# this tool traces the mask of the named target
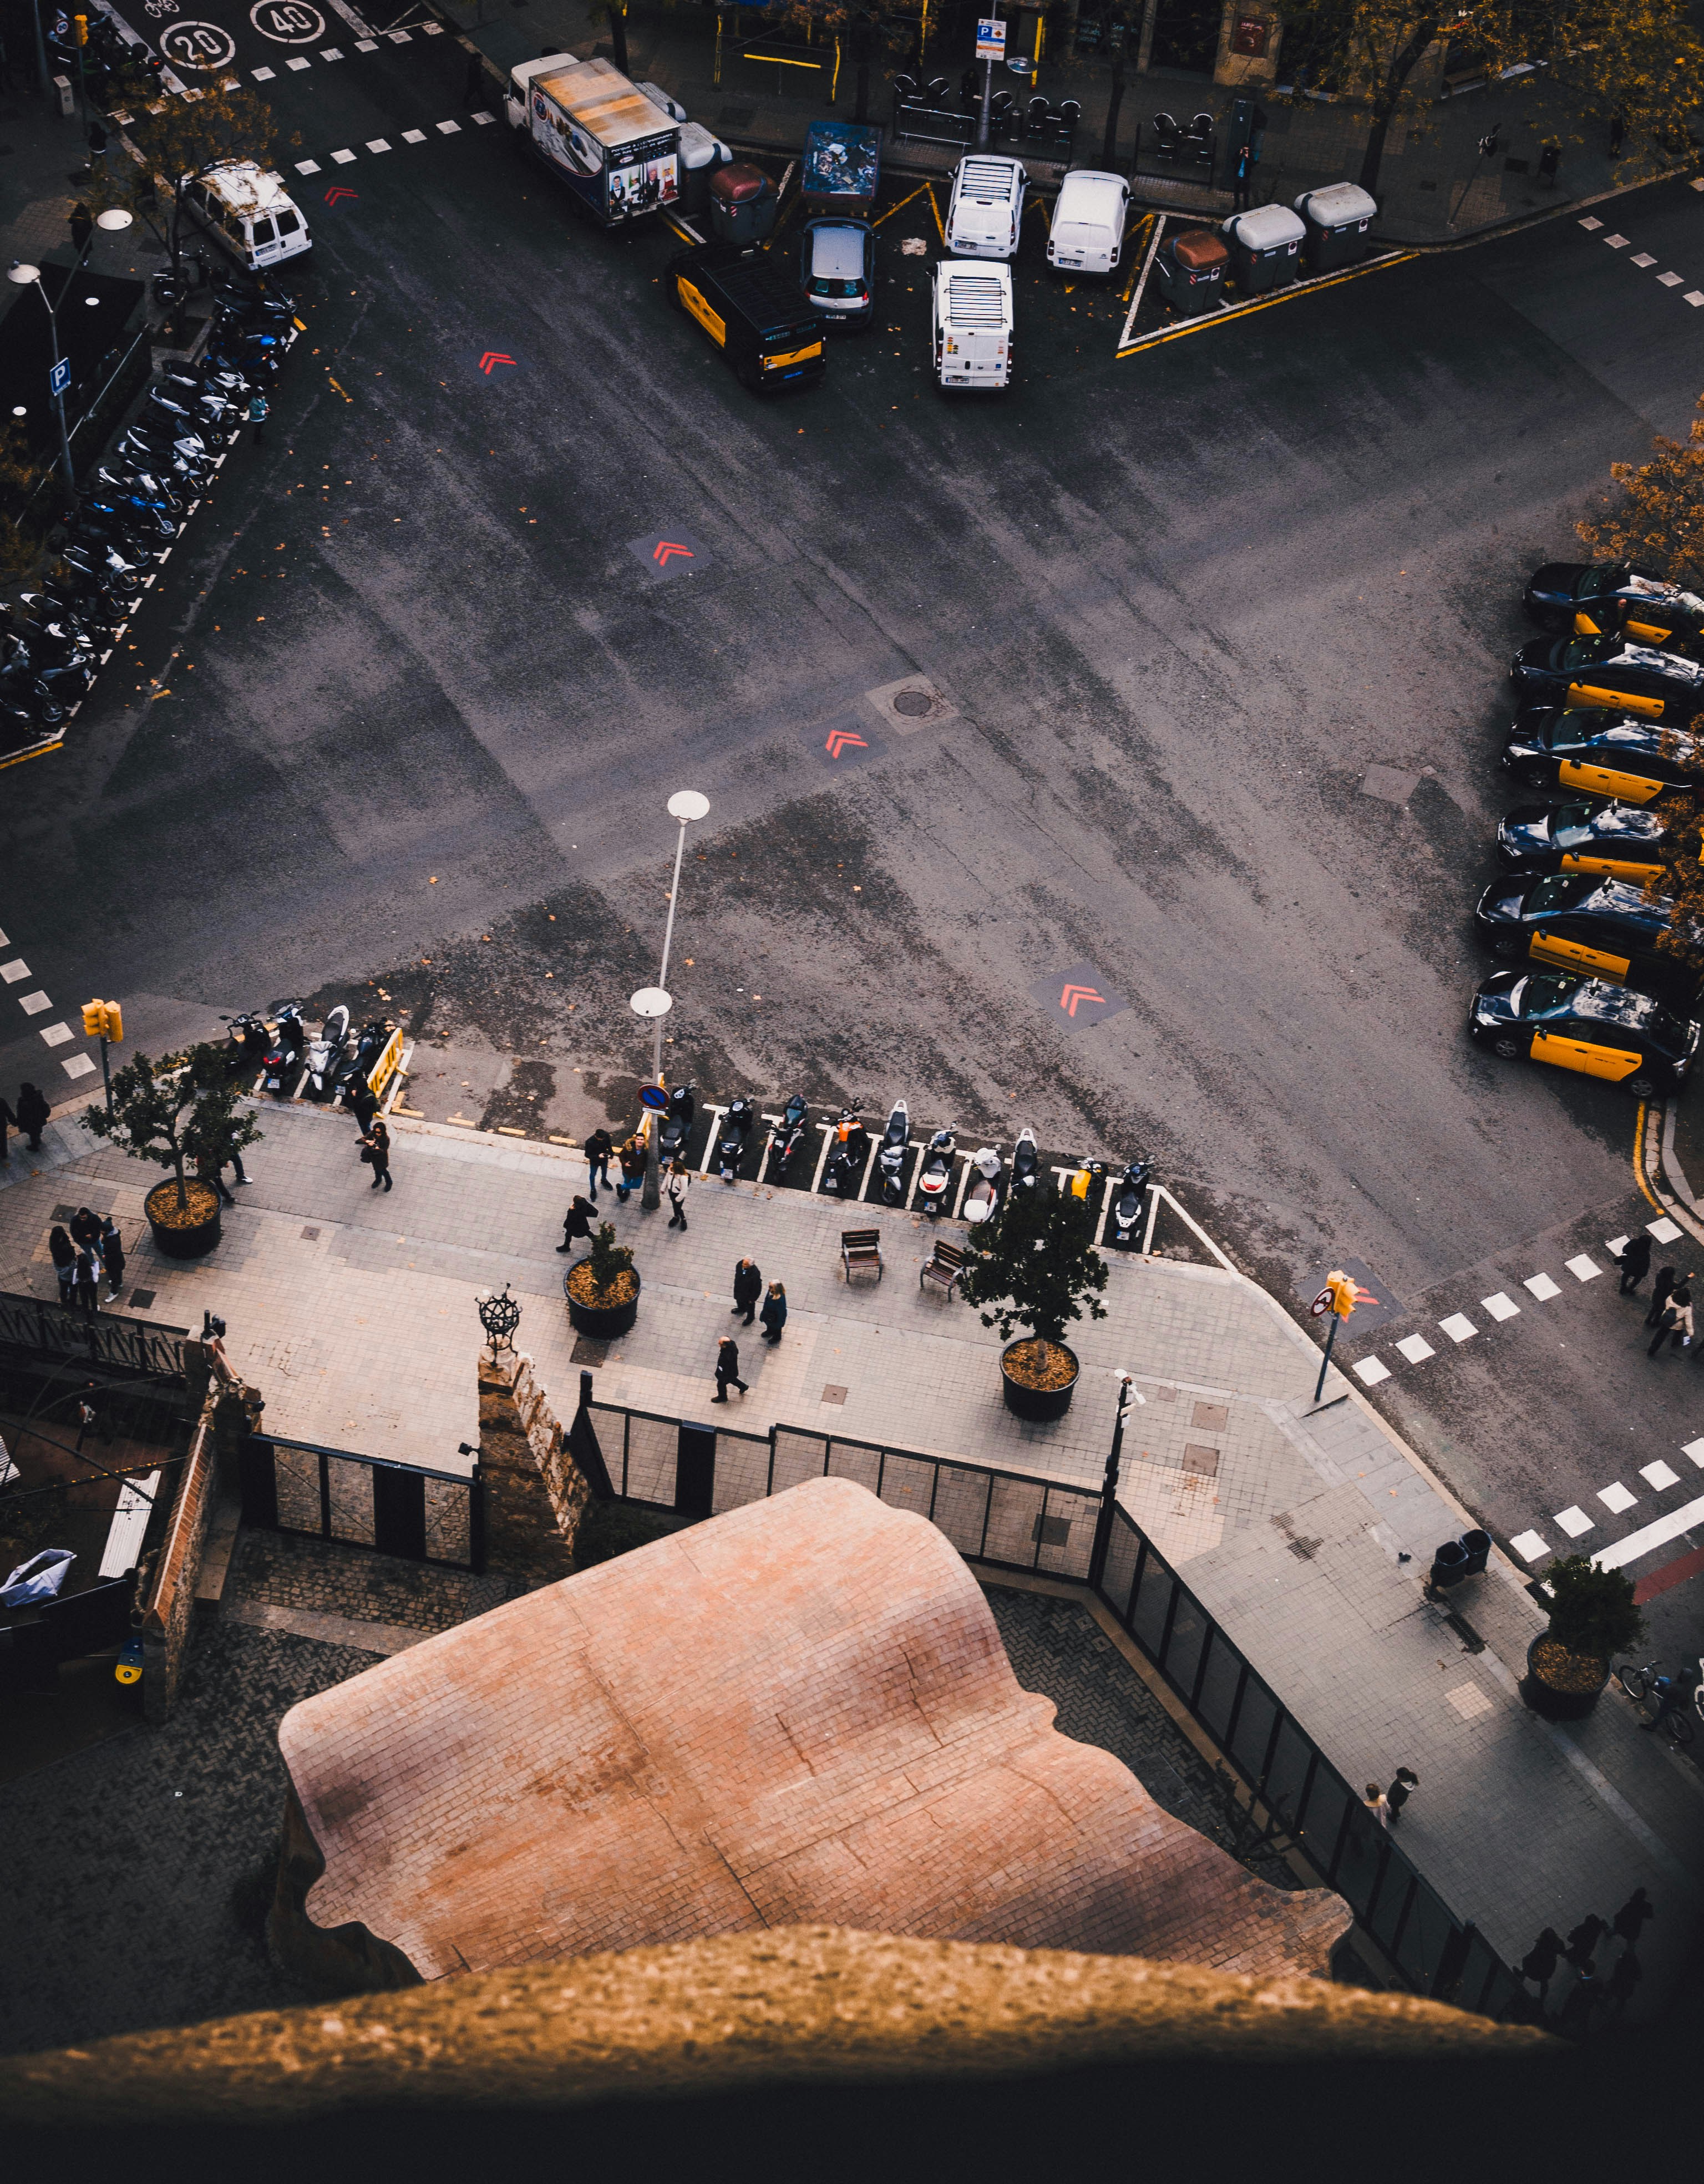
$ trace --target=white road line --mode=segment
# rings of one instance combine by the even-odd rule
[[[1594,1527],[1594,1523],[1578,1505],[1572,1505],[1556,1514],[1554,1520],[1570,1538],[1576,1538]]]
[[[50,1048],[70,1043],[74,1035],[69,1026],[61,1022],[43,1029],[39,1035]]]
[[[388,152],[392,148],[388,142],[382,138],[367,141],[365,148],[371,153],[378,153]]]
[[[294,73],[308,70],[311,64],[305,58],[294,57],[288,59],[286,64],[287,68]]]
[[[1500,1323],[1519,1315],[1520,1309],[1505,1293],[1498,1292],[1480,1301],[1482,1308],[1487,1312],[1494,1320]]]
[[[1603,225],[1602,221],[1594,217],[1589,217],[1581,220],[1579,224],[1581,227],[1588,231],[1595,231],[1601,230]]]
[[[1695,291],[1687,292],[1683,300],[1694,308],[1704,306],[1704,291]]]
[[[1534,1298],[1541,1301],[1547,1301],[1560,1294],[1560,1287],[1547,1273],[1540,1273],[1524,1280],[1523,1284]]]
[[[1607,246],[1617,249],[1627,247],[1631,239],[1619,234],[1614,234],[1604,237]]]
[[[1654,255],[1646,253],[1642,253],[1634,256],[1629,262],[1642,270],[1646,269],[1658,262]]]
[[[1374,1387],[1392,1376],[1389,1368],[1375,1355],[1356,1362],[1352,1368],[1365,1386]]]
[[[328,63],[338,61],[344,58],[342,49],[334,47],[320,50],[320,57],[322,60]]]
[[[1668,271],[1657,276],[1658,284],[1671,288],[1681,286],[1684,276],[1672,271]]]
[[[74,1080],[93,1072],[95,1065],[86,1054],[80,1053],[63,1061],[61,1065],[68,1077]]]
[[[8,985],[18,983],[31,975],[27,963],[20,957],[0,966],[0,979]]]
[[[1438,1323],[1442,1330],[1457,1345],[1474,1337],[1478,1331],[1475,1325],[1464,1313],[1457,1312],[1440,1320]]]
[[[496,118],[489,111],[483,109],[477,109],[473,113],[472,119],[476,125],[491,125]]]
[[[1402,1339],[1395,1346],[1410,1363],[1418,1364],[1436,1353],[1421,1335],[1415,1334]]]
[[[333,162],[339,164],[353,163],[357,156],[352,150],[342,148],[332,152],[330,156]]]
[[[418,143],[426,141],[426,131],[417,129],[411,129],[403,132],[403,142],[409,143]]]
[[[1679,1483],[1679,1474],[1663,1461],[1659,1460],[1640,1468],[1640,1474],[1655,1490],[1663,1490]]]
[[[316,174],[321,170],[320,164],[311,159],[296,163],[296,171],[304,176]]]
[[[1638,1497],[1617,1481],[1605,1489],[1597,1490],[1596,1497],[1613,1513],[1619,1514],[1636,1505]]]
[[[1514,1537],[1511,1543],[1513,1548],[1529,1565],[1551,1553],[1547,1543],[1537,1531],[1529,1530]]]
[[[1567,1268],[1582,1284],[1599,1276],[1603,1271],[1586,1254],[1581,1254],[1566,1262]]]
[[[39,990],[21,998],[20,1006],[25,1014],[32,1017],[44,1012],[52,1007],[51,1000],[45,991]]]
[[[1699,1498],[1592,1556],[1592,1562],[1601,1568],[1612,1569],[1621,1568],[1704,1523],[1704,1497]]]
[[[262,67],[251,70],[253,81],[263,82],[275,80],[276,71],[270,67]]]
[[[1679,1238],[1682,1233],[1677,1224],[1666,1216],[1656,1221],[1646,1224],[1647,1231],[1656,1241],[1665,1243],[1672,1242]]]
[[[436,125],[441,134],[459,133],[460,126],[459,123],[453,119],[438,122]]]
[[[1704,1468],[1704,1438],[1700,1438],[1683,1446],[1681,1452],[1688,1456],[1698,1468]]]

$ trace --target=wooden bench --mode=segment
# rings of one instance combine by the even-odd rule
[[[843,1230],[841,1254],[845,1277],[849,1283],[855,1273],[874,1272],[878,1283],[883,1271],[880,1247],[880,1232],[877,1228]]]
[[[964,1254],[962,1248],[944,1241],[934,1242],[932,1258],[924,1263],[920,1271],[920,1288],[926,1289],[933,1284],[949,1297],[961,1273]]]

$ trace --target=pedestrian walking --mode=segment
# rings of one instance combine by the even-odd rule
[[[740,1378],[738,1350],[734,1338],[731,1335],[720,1338],[716,1368],[716,1392],[711,1399],[713,1402],[722,1403],[727,1401],[727,1390],[730,1385],[738,1386],[742,1395],[748,1392],[747,1384]]]
[[[744,1313],[743,1323],[749,1326],[753,1323],[758,1301],[763,1294],[764,1284],[760,1271],[752,1259],[744,1256],[737,1264],[732,1284],[733,1314]]]
[[[214,1190],[224,1205],[235,1206],[234,1197],[223,1180],[222,1164],[207,1153],[197,1156],[195,1166],[198,1180]]]
[[[21,1130],[24,1127],[18,1116],[3,1099],[0,1097],[0,1162],[9,1162],[10,1156],[7,1139],[8,1128]]]
[[[1612,162],[1617,160],[1622,154],[1626,132],[1626,123],[1623,114],[1618,112],[1612,116],[1609,127],[1607,156]]]
[[[75,1451],[81,1453],[86,1437],[96,1426],[98,1421],[98,1413],[95,1406],[86,1396],[78,1402],[79,1429]]]
[[[1651,1306],[1645,1323],[1649,1328],[1653,1328],[1657,1324],[1670,1294],[1676,1285],[1679,1278],[1677,1270],[1673,1265],[1658,1269],[1653,1287]]]
[[[43,1095],[32,1084],[25,1083],[21,1085],[16,1109],[16,1127],[27,1136],[30,1150],[39,1151],[41,1144],[41,1134],[50,1119],[51,1110]]]
[[[1376,1782],[1367,1782],[1365,1786],[1364,1802],[1381,1828],[1388,1831],[1390,1818],[1389,1804],[1384,1792],[1381,1791]]]
[[[1600,1939],[1608,1929],[1601,1915],[1593,1913],[1587,1915],[1568,1935],[1564,1953],[1568,1961],[1578,1970],[1590,1959]]]
[[[102,1231],[102,1220],[88,1207],[85,1206],[78,1208],[70,1225],[70,1241],[79,1248],[92,1248],[97,1245]]]
[[[1634,1293],[1650,1269],[1652,1249],[1649,1236],[1642,1233],[1629,1240],[1619,1257],[1621,1270],[1620,1294]]]
[[[636,1134],[625,1140],[618,1150],[618,1160],[622,1179],[615,1187],[615,1194],[620,1202],[625,1203],[632,1193],[642,1190],[646,1171],[647,1154],[643,1140]]]
[[[378,1111],[378,1099],[365,1079],[362,1078],[346,1094],[346,1104],[355,1117],[361,1135],[364,1139]]]
[[[584,1196],[576,1195],[564,1221],[564,1240],[556,1249],[559,1253],[571,1252],[575,1240],[589,1240],[592,1233],[592,1220],[597,1209]]]
[[[1564,1942],[1554,1929],[1547,1925],[1518,1965],[1519,1975],[1537,1984],[1541,2002],[1563,1956]]]
[[[1556,2020],[1556,2030],[1566,2036],[1583,2038],[1589,2028],[1590,2018],[1602,1995],[1595,1960],[1588,1958],[1576,1966],[1576,1978]]]
[[[122,1236],[114,1220],[109,1216],[103,1225],[100,1240],[100,1255],[109,1286],[109,1302],[117,1301],[123,1283],[125,1262]]]
[[[1631,1947],[1638,1942],[1644,1925],[1654,1915],[1654,1907],[1651,1903],[1646,1888],[1642,1886],[1636,1889],[1615,1915],[1612,1924],[1612,1931]]]
[[[1413,1789],[1418,1786],[1418,1775],[1406,1766],[1399,1766],[1385,1795],[1393,1824],[1400,1819],[1401,1810]]]
[[[765,1331],[761,1340],[772,1346],[780,1344],[788,1313],[787,1300],[783,1286],[778,1280],[770,1284],[760,1315]]]
[[[1538,169],[1539,178],[1547,187],[1555,187],[1562,156],[1562,148],[1559,143],[1551,142],[1542,146]]]
[[[48,1241],[50,1253],[55,1269],[58,1285],[60,1303],[68,1307],[73,1305],[76,1255],[76,1249],[64,1226],[56,1224],[51,1229]]]
[[[676,1160],[671,1165],[667,1189],[667,1192],[673,1212],[668,1226],[671,1228],[677,1227],[684,1232],[688,1226],[685,1212],[686,1199],[690,1187],[690,1177],[684,1161]]]
[[[264,438],[265,424],[270,408],[264,393],[258,388],[251,394],[248,411],[248,420],[254,427],[253,438],[257,443]]]
[[[470,53],[465,73],[462,103],[465,109],[485,106],[487,97],[486,73],[482,55],[477,50]]]
[[[390,1141],[387,1128],[382,1118],[376,1116],[363,1141],[363,1158],[373,1169],[372,1190],[381,1187],[387,1192],[393,1188],[389,1168]]]
[[[1672,1351],[1678,1352],[1690,1345],[1695,1327],[1690,1289],[1684,1283],[1673,1290],[1664,1309],[1654,1338],[1647,1351],[1648,1357],[1655,1357],[1662,1348],[1665,1334],[1669,1338]]]
[[[597,1201],[597,1185],[601,1179],[606,1190],[610,1189],[609,1162],[615,1151],[614,1142],[608,1131],[600,1127],[586,1139],[584,1149],[588,1164],[588,1196],[594,1207]]]
[[[78,1250],[75,1268],[75,1300],[76,1307],[92,1318],[98,1313],[101,1262],[95,1251],[87,1247]]]
[[[1642,1967],[1634,1950],[1629,1945],[1620,1955],[1601,1991],[1601,2000],[1618,2016],[1632,1998],[1642,1975]]]
[[[94,230],[93,220],[86,203],[80,201],[75,203],[69,216],[69,223],[74,250],[81,255],[90,242]]]
[[[1245,141],[1236,156],[1233,177],[1233,213],[1249,209],[1252,168],[1254,162],[1254,148],[1251,142]]]

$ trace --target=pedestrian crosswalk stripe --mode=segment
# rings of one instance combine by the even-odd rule
[[[1597,1490],[1596,1497],[1613,1513],[1619,1514],[1636,1505],[1638,1497],[1617,1481],[1605,1489]]]
[[[1529,1530],[1514,1537],[1511,1543],[1517,1554],[1530,1565],[1549,1554],[1551,1551],[1546,1541],[1536,1531]]]
[[[1474,1337],[1478,1330],[1465,1313],[1457,1312],[1439,1321],[1439,1327],[1454,1342],[1460,1344]]]
[[[1412,1363],[1417,1364],[1435,1355],[1433,1348],[1417,1333],[1401,1340],[1396,1346],[1400,1352]]]
[[[300,174],[306,176],[315,174],[321,170],[319,162],[310,159],[296,162],[296,170]]]
[[[1523,1284],[1534,1298],[1541,1301],[1548,1301],[1560,1294],[1560,1286],[1546,1273],[1542,1272],[1524,1280]]]
[[[1495,1321],[1501,1322],[1519,1315],[1520,1309],[1505,1293],[1498,1292],[1480,1301],[1482,1308],[1489,1313]]]
[[[1391,1377],[1390,1369],[1376,1355],[1357,1361],[1352,1368],[1365,1386],[1373,1386]]]
[[[1663,1490],[1679,1483],[1680,1476],[1667,1462],[1659,1460],[1640,1468],[1640,1474],[1656,1490]]]
[[[1583,1253],[1566,1262],[1567,1268],[1581,1284],[1600,1276],[1602,1271],[1587,1255]]]
[[[1647,1224],[1647,1233],[1658,1243],[1669,1243],[1679,1238],[1682,1232],[1673,1220],[1665,1217]]]
[[[1570,1538],[1574,1538],[1594,1528],[1594,1522],[1576,1504],[1556,1513],[1554,1520]]]

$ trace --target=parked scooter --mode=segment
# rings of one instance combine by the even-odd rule
[[[836,1143],[824,1169],[821,1188],[826,1194],[846,1200],[855,1199],[859,1195],[871,1148],[869,1135],[856,1112],[844,1108],[838,1117]]]
[[[956,1151],[955,1129],[949,1125],[933,1134],[923,1155],[918,1184],[918,1201],[925,1215],[937,1218],[948,1202],[953,1160]]]
[[[1138,1157],[1129,1161],[1115,1190],[1111,1211],[1111,1233],[1108,1240],[1113,1247],[1124,1250],[1139,1249],[1144,1192],[1151,1176],[1151,1165]]]
[[[771,1129],[763,1162],[760,1164],[759,1180],[771,1170],[777,1179],[784,1179],[792,1161],[804,1140],[808,1118],[807,1103],[804,1095],[796,1092],[788,1097],[782,1115]]]
[[[723,1181],[730,1185],[738,1179],[740,1167],[755,1132],[756,1117],[753,1102],[743,1095],[733,1099],[724,1118],[716,1156],[717,1171]]]
[[[676,1086],[670,1090],[658,1144],[659,1163],[665,1168],[676,1159],[683,1159],[697,1110],[693,1086],[688,1084]]]
[[[275,1097],[287,1097],[293,1091],[300,1072],[308,1039],[299,1004],[286,1001],[275,1011],[274,1034],[264,1062],[263,1089]]]
[[[1015,1145],[1009,1187],[1011,1193],[1032,1193],[1039,1188],[1040,1168],[1035,1137],[1032,1128],[1026,1127],[1019,1132]]]
[[[1004,1164],[996,1149],[984,1146],[973,1156],[972,1166],[974,1172],[962,1204],[963,1217],[972,1226],[979,1226],[991,1219],[997,1212],[1004,1194]]]
[[[350,1020],[348,1009],[340,1003],[327,1014],[319,1036],[309,1043],[305,1053],[303,1095],[318,1102],[332,1099],[345,1060]]]
[[[877,1161],[883,1203],[891,1207],[901,1206],[905,1194],[905,1174],[910,1144],[909,1112],[905,1101],[897,1100],[889,1114]]]
[[[362,1026],[352,1049],[334,1076],[333,1095],[347,1101],[357,1086],[365,1084],[370,1088],[370,1078],[390,1039],[393,1027],[387,1019],[372,1019]]]
[[[1109,1173],[1106,1162],[1085,1157],[1065,1185],[1065,1195],[1081,1202],[1094,1217],[1098,1226],[1105,1187]]]
[[[265,1066],[271,1043],[270,1029],[265,1017],[251,1011],[220,1019],[229,1026],[225,1056],[228,1072],[233,1077],[252,1081]]]

